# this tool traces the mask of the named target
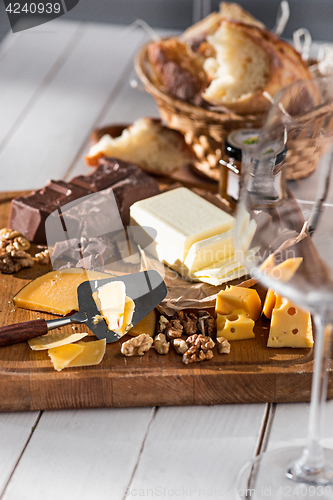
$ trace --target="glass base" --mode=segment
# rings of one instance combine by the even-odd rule
[[[310,499],[333,500],[333,449],[324,449],[326,464],[325,469],[317,475],[304,479],[300,482],[297,481],[291,472],[295,463],[302,455],[304,447],[300,446],[292,446],[294,447],[281,448],[261,454],[242,468],[237,478],[235,490],[235,498],[238,500],[294,500],[306,500]]]

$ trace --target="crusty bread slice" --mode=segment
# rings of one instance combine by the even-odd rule
[[[281,89],[297,80],[311,78],[311,74],[306,64],[302,59],[300,54],[290,45],[265,29],[235,21],[223,20],[218,30],[208,38],[209,43],[213,46],[216,52],[216,57],[205,59],[204,68],[211,82],[204,92],[202,97],[208,102],[215,105],[223,105],[240,114],[254,114],[266,112],[270,105],[270,101],[263,95],[264,90],[273,97]]]
[[[114,157],[138,165],[145,171],[161,175],[168,174],[193,161],[193,155],[192,151],[186,144],[182,135],[177,131],[168,128],[162,125],[159,120],[146,117],[137,120],[129,127],[125,129],[119,137],[114,138],[109,135],[105,135],[95,144],[90,149],[86,157],[86,161],[89,166],[97,166],[98,160],[101,156],[105,156]]]

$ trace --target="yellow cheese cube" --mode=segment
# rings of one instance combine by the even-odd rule
[[[225,315],[217,314],[216,327],[217,325],[217,337],[225,337],[228,341],[235,340],[242,340],[256,337],[253,331],[255,323],[244,310],[234,310],[231,314]]]
[[[218,293],[216,303],[216,313],[225,315],[239,309],[244,310],[255,322],[261,314],[261,300],[256,290],[248,288],[235,286],[230,286]]]
[[[312,326],[310,313],[303,310],[287,299],[276,294],[276,301],[272,312],[271,323],[267,347],[285,347],[308,348],[313,346]]]

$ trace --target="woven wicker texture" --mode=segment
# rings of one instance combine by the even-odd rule
[[[242,116],[224,108],[223,110],[213,110],[195,106],[166,94],[155,85],[153,73],[148,60],[148,43],[141,48],[135,60],[135,69],[147,92],[151,94],[158,106],[162,120],[171,128],[178,130],[183,133],[186,141],[193,149],[196,155],[195,167],[201,173],[217,181],[219,180],[219,161],[221,157],[225,138],[231,131],[242,128],[259,128],[264,124],[265,115],[252,116]],[[299,179],[307,176],[315,170],[324,145],[322,141],[317,141],[326,114],[318,112],[318,116],[312,114],[312,119],[317,123],[311,123],[312,133],[307,129],[294,133],[287,143],[288,152],[287,159],[286,179]]]

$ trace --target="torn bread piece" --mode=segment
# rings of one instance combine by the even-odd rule
[[[267,92],[272,97],[283,88],[300,79],[311,79],[312,77],[307,65],[302,59],[301,55],[289,44],[267,30],[255,26],[232,20],[223,20],[217,31],[212,35],[208,37],[208,41],[215,50],[216,56],[208,58],[204,61],[204,68],[210,80],[210,84],[203,93],[203,98],[211,104],[225,106],[241,115],[266,113],[272,103],[264,96],[263,92]],[[314,98],[318,97],[316,89],[314,89]]]
[[[130,127],[125,129],[119,137],[114,138],[107,134],[101,137],[99,141],[90,148],[86,160],[89,166],[97,166],[98,160],[101,156],[114,157],[137,165],[147,172],[153,173],[161,175],[170,173],[193,161],[193,154],[191,150],[187,145],[181,133],[164,126],[157,120],[147,117],[136,120]]]

